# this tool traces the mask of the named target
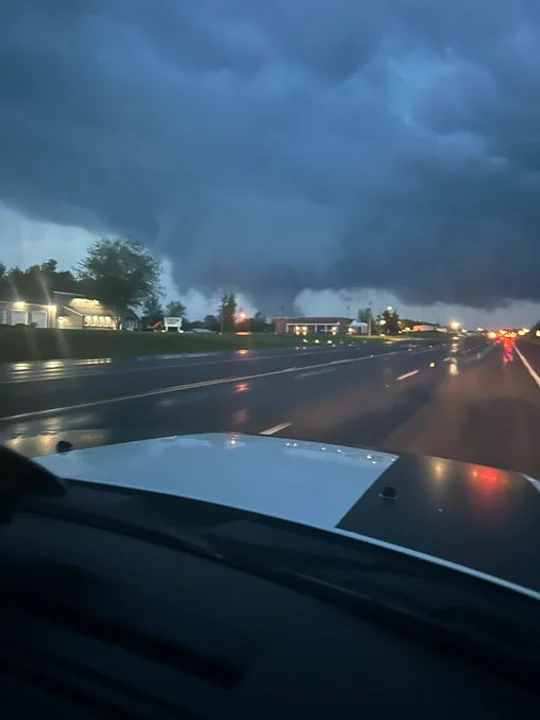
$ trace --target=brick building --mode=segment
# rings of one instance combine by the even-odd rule
[[[290,317],[288,318],[277,318],[275,321],[275,331],[280,334],[289,334],[306,335],[312,333],[327,333],[331,334],[346,333],[353,319],[342,317]]]

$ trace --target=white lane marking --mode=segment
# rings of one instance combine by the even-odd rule
[[[540,491],[540,480],[538,480],[527,475],[523,475],[533,486],[539,493]]]
[[[297,357],[297,353],[285,353],[277,350],[274,354],[220,358],[204,362],[181,362],[185,360],[191,360],[195,355],[191,353],[177,356],[179,363],[164,365],[147,365],[143,367],[121,368],[113,368],[99,364],[96,358],[96,363],[83,368],[83,373],[72,367],[67,368],[35,369],[33,373],[41,373],[37,375],[20,375],[20,372],[27,373],[32,371],[14,371],[14,376],[8,380],[0,380],[0,385],[19,383],[43,382],[52,380],[75,379],[82,377],[96,377],[100,379],[106,376],[118,374],[122,375],[140,372],[146,373],[156,370],[170,370],[194,367],[204,367],[218,364],[241,363]],[[342,347],[335,346],[331,349],[304,347],[299,349],[307,350],[309,355],[318,355],[334,353],[337,349],[340,352],[356,352],[362,348],[356,347]],[[205,355],[216,357],[223,354],[236,351],[217,351],[208,353]],[[155,359],[155,356],[149,356],[149,359]]]
[[[28,412],[7,416],[0,416],[0,422],[10,422],[42,417],[111,404],[135,400],[206,387],[216,386],[265,378],[303,370],[309,370],[324,367],[365,361],[376,358],[384,358],[394,355],[403,354],[403,351],[394,351],[386,353],[331,361],[327,363],[321,363],[314,365],[299,367],[294,367],[237,377],[229,377],[203,381],[151,390],[139,393],[93,401],[73,405]],[[419,350],[419,353],[431,352],[431,349]]]
[[[267,355],[243,356],[240,361],[238,357],[220,358],[204,362],[182,362],[199,356],[199,354],[187,353],[170,356],[178,358],[179,362],[176,364],[126,368],[108,368],[104,370],[105,363],[99,364],[102,358],[78,360],[70,362],[87,363],[91,360],[96,360],[85,368],[83,372],[74,371],[72,366],[67,368],[41,369],[34,368],[30,371],[41,375],[21,376],[16,370],[14,377],[8,380],[0,380],[0,385],[19,383],[42,382],[51,380],[74,379],[90,376],[101,378],[107,375],[127,374],[157,370],[162,370],[182,369],[188,367],[201,367],[219,364],[277,359],[289,357],[297,357],[297,353],[286,353],[279,349],[275,349],[275,351],[269,350]],[[311,355],[329,354],[336,351],[343,352],[356,352],[363,348],[358,346],[350,347],[315,348],[311,346],[301,346],[296,349],[306,350]],[[220,350],[206,353],[200,355],[217,357],[226,353],[238,351]],[[428,347],[416,346],[422,352],[428,352],[433,346]],[[156,356],[149,355],[148,360],[155,360]],[[396,353],[381,352],[380,355],[388,355]],[[58,361],[31,361],[36,363],[43,362],[56,362]],[[395,341],[391,344],[397,345],[402,341]],[[7,363],[11,366],[19,363]],[[440,344],[435,349],[445,346]],[[145,356],[134,356],[138,359]],[[31,372],[25,369],[24,373]],[[374,346],[381,350],[380,346]],[[58,362],[64,362],[60,358]]]
[[[396,381],[401,381],[411,377],[419,373],[419,369],[417,369],[410,372],[404,374],[396,378]]]
[[[285,422],[280,424],[279,424],[261,432],[260,434],[263,435],[270,436],[268,435],[273,435],[285,429],[291,425],[291,422]]]
[[[329,373],[334,371],[336,367],[331,367],[327,368],[324,368],[320,370],[314,370],[306,372],[300,373],[296,375],[296,379],[301,379]]]
[[[529,373],[531,377],[538,387],[540,388],[540,377],[532,367],[528,361],[518,348],[514,346],[515,351],[526,369]]]

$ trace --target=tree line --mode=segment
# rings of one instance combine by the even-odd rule
[[[203,328],[208,330],[230,332],[234,330],[261,331],[273,328],[261,312],[248,319],[237,307],[237,301],[234,293],[225,294],[215,314],[206,316],[204,320],[189,322],[186,318],[186,308],[180,300],[171,301],[164,305],[164,291],[161,283],[162,265],[149,251],[136,241],[124,238],[102,238],[95,241],[89,248],[85,257],[71,270],[59,270],[55,259],[23,269],[16,267],[8,268],[0,261],[0,300],[14,301],[24,300],[30,303],[51,304],[54,291],[77,294],[99,299],[114,315],[121,325],[128,317],[135,315],[140,319],[143,326],[151,326],[166,316],[183,318],[185,329]]]
[[[19,267],[8,268],[0,262],[0,299],[14,301],[22,299],[30,303],[51,304],[54,291],[77,294],[98,298],[122,323],[131,313],[140,314],[144,320],[150,323],[165,315],[185,317],[185,306],[179,301],[172,301],[163,309],[162,302],[164,294],[161,283],[162,269],[161,265],[146,248],[134,240],[122,238],[102,238],[95,241],[88,250],[86,256],[71,270],[59,270],[57,260],[51,259],[44,263],[23,269]]]
[[[360,309],[358,313],[358,320],[367,324],[373,334],[383,333],[389,335],[396,335],[407,328],[411,328],[417,325],[432,325],[435,327],[440,327],[439,323],[428,322],[421,320],[416,320],[409,318],[401,318],[395,308],[389,306],[384,310],[374,317],[371,308]]]
[[[95,241],[88,250],[86,256],[71,270],[59,270],[55,259],[23,269],[18,267],[8,268],[0,261],[0,300],[15,301],[21,299],[34,303],[51,304],[54,291],[72,293],[97,298],[113,312],[120,325],[131,316],[136,315],[144,326],[151,326],[165,316],[183,317],[185,329],[203,329],[226,332],[239,331],[254,332],[273,331],[273,324],[259,311],[250,319],[238,308],[235,293],[225,293],[215,314],[208,315],[202,320],[190,322],[186,319],[186,308],[179,299],[163,305],[164,293],[161,282],[162,266],[144,246],[129,238],[102,238]],[[368,323],[373,333],[397,334],[402,328],[417,323],[411,320],[401,320],[395,309],[388,307],[374,318],[371,308],[361,309],[358,314],[358,320]]]
[[[371,308],[360,309],[358,313],[358,320],[367,324],[372,334],[377,334],[382,333],[392,335],[398,334],[402,326],[398,313],[395,309],[389,306],[374,318]]]

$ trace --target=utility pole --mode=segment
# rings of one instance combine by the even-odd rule
[[[368,320],[368,336],[371,336],[372,332],[372,302],[370,299],[369,303]]]

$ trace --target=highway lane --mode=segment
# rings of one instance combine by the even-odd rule
[[[167,388],[214,382],[230,378],[251,378],[303,368],[307,371],[332,362],[352,362],[375,355],[407,351],[412,352],[423,351],[433,345],[421,341],[389,343],[374,341],[351,344],[345,341],[330,342],[324,346],[308,345],[271,350],[227,352],[169,356],[92,360],[59,360],[37,363],[17,363],[0,368],[0,420],[56,408],[92,403],[158,391]]]
[[[540,389],[516,352],[512,363],[504,366],[502,347],[491,345],[477,353],[454,353],[454,360],[445,363],[431,374],[423,371],[411,377],[401,385],[382,390],[374,385],[358,388],[347,397],[320,404],[290,420],[298,438],[369,446],[388,451],[402,451],[487,465],[521,472],[540,478]],[[529,358],[540,374],[540,352],[524,343],[517,348],[525,358]]]
[[[333,348],[321,352],[263,353],[248,362],[241,356],[191,358],[185,368],[179,358],[170,360],[168,369],[152,359],[148,372],[156,388],[116,402],[89,399],[82,407],[33,414],[18,420],[0,420],[0,440],[30,456],[54,452],[58,440],[67,440],[78,448],[156,437],[211,432],[231,432],[235,445],[242,443],[242,433],[274,435],[293,445],[298,440],[309,440],[324,450],[333,443],[433,456],[427,461],[410,456],[390,483],[400,489],[402,522],[379,518],[380,503],[362,502],[353,519],[364,534],[389,540],[537,588],[538,551],[535,542],[535,500],[540,483],[527,483],[526,494],[511,482],[501,494],[496,472],[451,466],[445,459],[459,460],[512,470],[540,479],[540,347],[522,341],[509,364],[503,364],[503,348],[480,337],[468,337],[459,341],[420,347],[373,345],[355,349]],[[122,368],[133,372],[115,374],[109,390],[122,394],[139,386],[135,359]],[[57,402],[56,390],[65,380],[33,381],[28,385],[42,389],[37,401]],[[483,487],[472,506],[462,506],[462,487],[477,476]],[[494,530],[486,551],[485,532],[474,524],[485,510],[487,527]],[[430,503],[436,508],[443,496],[445,517],[434,525]],[[455,512],[464,520],[463,530],[455,535]],[[123,476],[124,466],[110,467],[111,476]],[[11,407],[28,408],[29,398],[17,407],[15,391]],[[498,501],[504,500],[504,511],[493,501],[491,482]],[[185,381],[195,377],[204,379],[195,388]],[[429,479],[417,470],[424,464],[430,469]],[[88,397],[79,389],[72,400]],[[181,478],[182,456],[178,455],[178,471]],[[418,503],[418,494],[431,500]],[[179,384],[163,385],[164,378]],[[523,545],[527,552],[514,552]],[[87,383],[86,375],[77,381]]]
[[[191,358],[186,368],[176,359],[176,365],[151,369],[146,380],[146,373],[116,374],[107,389],[120,397],[135,389],[130,399],[112,402],[96,399],[95,392],[79,388],[70,400],[80,402],[82,407],[0,421],[1,440],[30,455],[53,452],[59,438],[81,447],[153,437],[202,432],[264,433],[325,444],[338,443],[396,451],[407,451],[501,467],[540,477],[540,389],[517,354],[511,364],[503,365],[501,348],[479,337],[469,337],[456,342],[419,346],[367,344],[358,348],[330,348],[324,351],[263,352],[248,362],[241,356],[222,358]],[[69,399],[69,393],[57,395],[58,382],[41,382],[42,390],[36,399],[38,409],[47,402],[52,408]],[[540,351],[524,342],[521,352],[540,371]],[[18,406],[15,391],[9,408],[20,412],[32,406],[29,398],[24,395]],[[75,384],[84,386],[88,381],[86,377]]]

